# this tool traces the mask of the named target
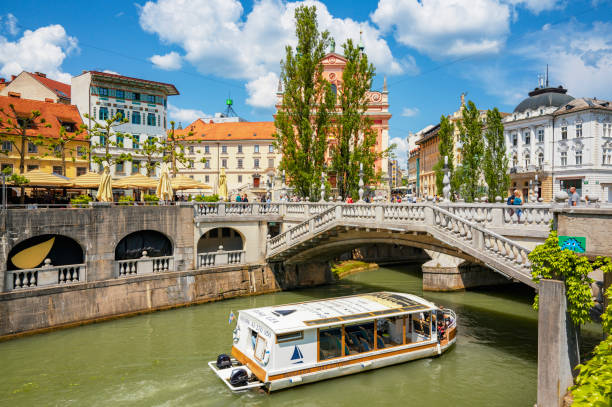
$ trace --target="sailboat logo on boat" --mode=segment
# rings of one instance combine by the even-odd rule
[[[292,363],[295,364],[303,363],[303,355],[301,351],[297,345],[296,347],[295,345],[293,354],[291,358],[291,361],[295,361]]]

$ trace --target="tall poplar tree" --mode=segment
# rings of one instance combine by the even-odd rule
[[[458,125],[460,133],[460,140],[462,144],[462,167],[460,173],[460,191],[462,196],[466,202],[473,202],[477,196],[479,191],[484,151],[484,142],[482,133],[483,129],[483,124],[480,118],[480,113],[473,102],[469,101],[467,106],[462,106],[462,117]]]
[[[489,202],[495,202],[495,196],[505,197],[511,181],[508,173],[509,163],[504,140],[504,129],[501,115],[498,109],[494,108],[493,110],[487,110],[486,128],[485,132],[486,146],[484,153],[483,168],[485,181],[488,187],[488,194]]]
[[[343,197],[350,195],[354,198],[358,197],[360,164],[363,164],[363,180],[365,184],[369,184],[376,179],[375,166],[375,160],[381,157],[383,153],[376,152],[374,148],[376,141],[376,133],[372,128],[372,120],[364,114],[368,105],[368,95],[374,75],[374,66],[368,62],[367,55],[349,39],[343,44],[344,56],[347,60],[342,77],[342,82],[338,88],[338,99],[337,116],[333,122],[336,141],[330,149],[332,164],[332,169],[336,172],[339,194]]]
[[[283,157],[278,168],[286,171],[289,184],[299,196],[308,197],[312,200],[318,200],[319,191],[317,186],[324,168],[328,134],[330,130],[332,115],[336,99],[329,82],[322,77],[323,66],[321,61],[330,42],[329,31],[320,32],[316,18],[316,7],[299,6],[295,11],[296,36],[299,43],[295,50],[287,45],[285,58],[281,63],[281,80],[284,91],[280,107],[275,118],[275,125],[277,129],[276,144]]]
[[[440,119],[440,128],[438,132],[439,142],[439,151],[440,157],[434,168],[436,175],[436,186],[438,194],[441,195],[443,190],[444,166],[444,156],[448,157],[448,167],[450,180],[455,179],[454,162],[454,141],[453,137],[454,133],[454,124],[443,114]],[[455,187],[451,181],[451,197],[455,189]]]

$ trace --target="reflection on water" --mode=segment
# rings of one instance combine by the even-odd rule
[[[400,266],[356,274],[334,285],[223,301],[86,326],[0,343],[0,358],[3,378],[0,382],[0,405],[46,405],[103,406],[107,405],[164,406],[226,406],[230,405],[265,406],[383,405],[446,406],[531,406],[535,403],[537,363],[537,313],[531,309],[532,290],[518,285],[456,293],[422,293],[421,279],[416,266]],[[458,315],[459,331],[457,347],[438,358],[426,359],[355,375],[303,386],[267,395],[255,392],[231,394],[208,368],[206,362],[216,359],[216,355],[230,350],[232,326],[227,323],[229,313],[240,309],[381,290],[409,292],[454,309]]]

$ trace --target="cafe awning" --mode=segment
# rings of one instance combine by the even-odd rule
[[[200,189],[211,189],[212,187],[208,185],[199,182],[195,180],[188,177],[182,176],[178,176],[171,179],[172,190],[177,190]]]
[[[122,178],[113,182],[113,188],[136,189],[156,189],[158,183],[157,179],[147,177],[141,174],[137,174]]]
[[[73,183],[66,177],[53,173],[46,173],[39,169],[35,170],[29,171],[22,174],[30,181],[24,186],[29,187],[72,187]]]
[[[101,174],[96,173],[92,172],[88,172],[84,174],[71,179],[73,183],[74,188],[83,188],[96,189],[99,187],[101,179]]]

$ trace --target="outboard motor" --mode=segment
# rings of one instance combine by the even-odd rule
[[[223,369],[230,368],[231,366],[231,361],[230,357],[226,354],[219,354],[217,358],[216,365],[218,369]]]
[[[232,370],[229,381],[232,386],[237,387],[246,386],[248,383],[248,379],[249,377],[247,371],[244,369],[239,369]]]

